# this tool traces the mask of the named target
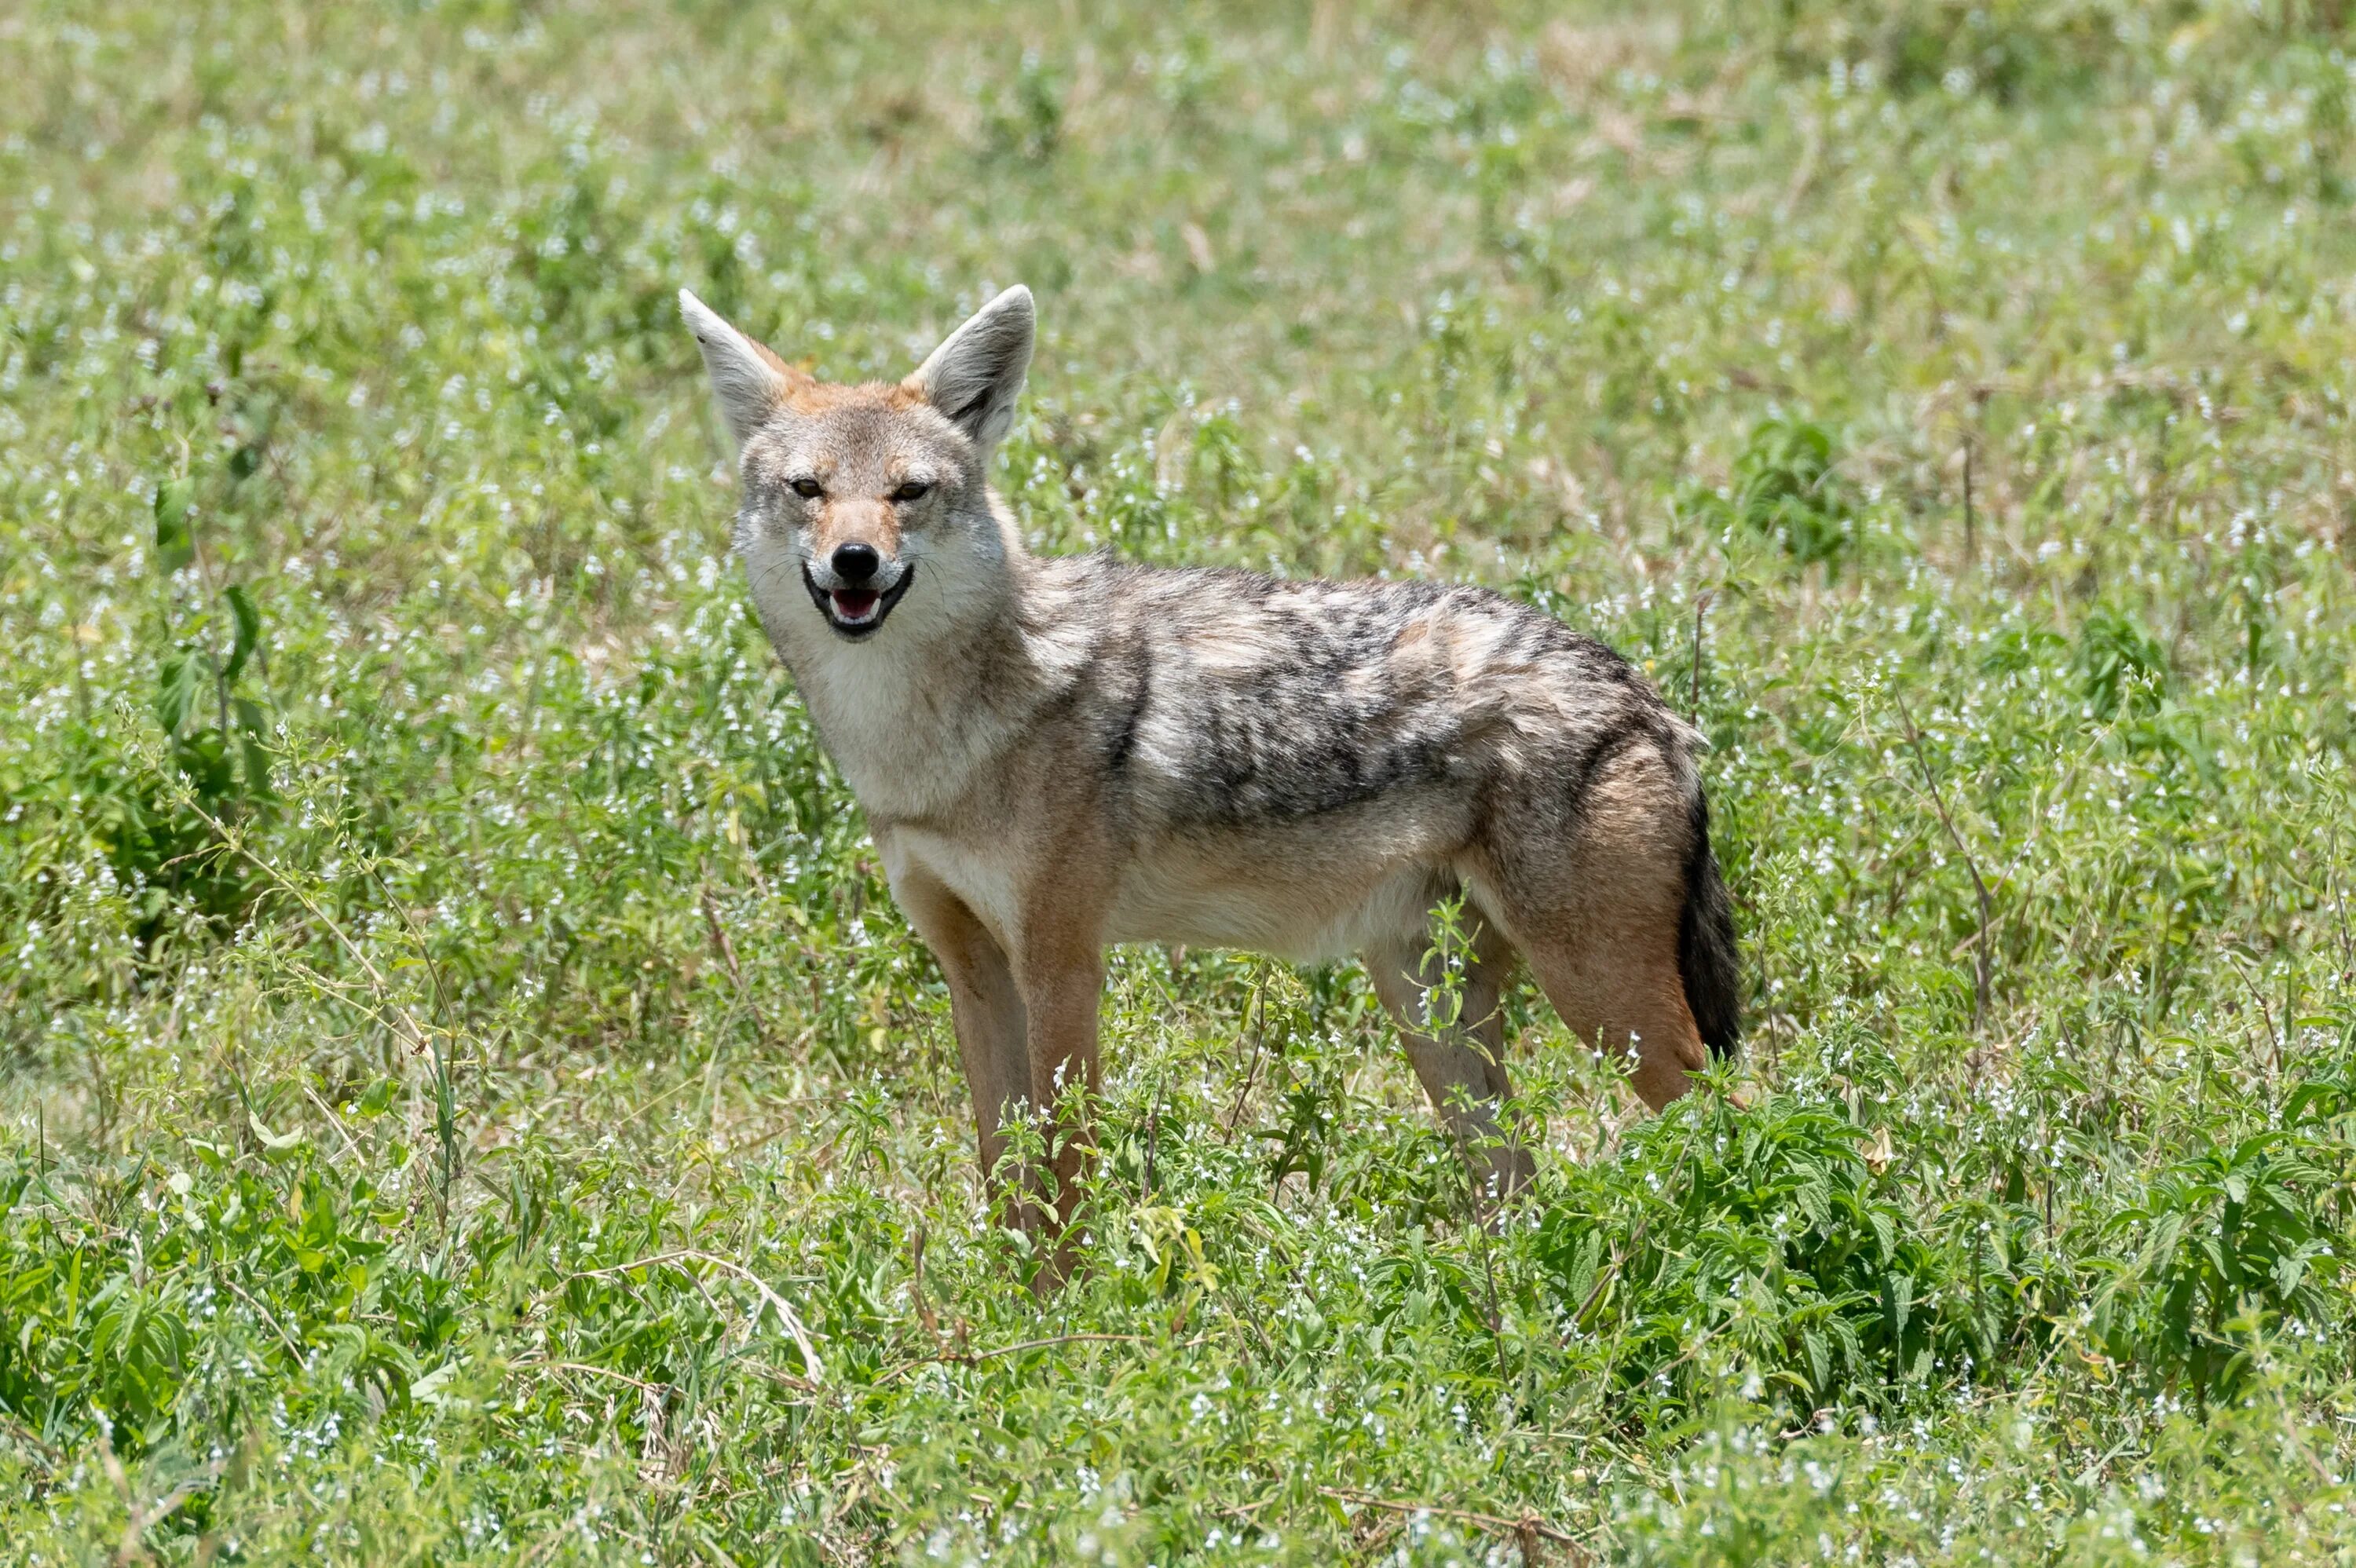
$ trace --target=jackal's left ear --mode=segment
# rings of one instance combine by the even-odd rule
[[[1016,284],[991,300],[934,350],[907,381],[987,453],[1011,427],[1033,354],[1035,326],[1034,303],[1028,288]]]
[[[680,290],[681,315],[698,343],[717,400],[739,448],[795,388],[809,378],[787,365],[770,349],[735,328],[686,289]]]

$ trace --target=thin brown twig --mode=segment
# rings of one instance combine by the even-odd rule
[[[2221,945],[2220,950],[2228,961],[2227,966],[2232,969],[2248,990],[2264,1029],[2266,1051],[2272,1061],[2272,1080],[2274,1084],[2279,1084],[2290,1029],[2287,1007],[2284,1024],[2278,1033],[2272,1010],[2259,987],[2244,967],[2241,955]]]
[[[241,837],[190,799],[188,808],[220,835],[225,846],[248,862],[303,904],[359,964],[412,1038],[415,1051],[426,1050],[428,1033],[405,1006],[390,1000],[391,988],[382,973],[356,942],[303,890],[268,862],[245,847]]]
[[[1255,987],[1253,1009],[1253,1049],[1246,1079],[1227,1116],[1223,1134],[1223,1143],[1232,1143],[1240,1117],[1255,1082],[1265,1042],[1265,996],[1267,971],[1263,965],[1259,984]]]
[[[669,1385],[648,1381],[612,1369],[587,1363],[550,1360],[525,1360],[509,1363],[513,1370],[572,1371],[597,1375],[619,1381],[648,1392],[667,1392]]]
[[[388,901],[399,914],[433,983],[444,1029],[455,1044],[458,1033],[455,1012],[439,967],[421,930],[405,902],[397,896],[383,875],[380,864],[371,860],[366,864],[369,873]]]
[[[1812,116],[1803,127],[1803,144],[1800,155],[1795,161],[1793,173],[1777,204],[1775,218],[1779,227],[1789,221],[1790,216],[1815,181],[1822,155],[1823,139],[1821,120]]]
[[[1992,899],[1985,880],[1945,805],[1919,732],[1903,700],[1893,693],[1908,741],[1922,770],[1932,802],[1951,842],[1964,861],[1974,886],[1978,908],[1978,928],[1976,958],[1975,1027],[1984,1024],[1989,1010],[1993,955],[1987,937],[1992,926]]]
[[[806,1370],[813,1382],[822,1381],[822,1364],[809,1332],[791,1304],[747,1267],[730,1260],[692,1249],[677,1249],[631,1262],[573,1274],[568,1279],[595,1278],[690,1261],[703,1263],[734,1274],[750,1283],[776,1315],[802,1354]]]
[[[720,918],[715,895],[708,885],[700,891],[700,903],[706,919],[710,937],[713,946],[723,960],[732,980],[741,987],[743,984],[741,970],[732,942]]]
[[[1076,1332],[1035,1339],[980,1350],[945,1349],[934,1355],[918,1357],[887,1367],[878,1379],[905,1375],[925,1366],[938,1365],[972,1366],[990,1360],[1068,1343],[1158,1343],[1154,1338],[1147,1335],[1094,1332]],[[1190,1348],[1203,1344],[1207,1337],[1200,1335],[1179,1344],[1178,1348]]]
[[[805,1377],[798,1377],[774,1367],[748,1361],[744,1367],[745,1371],[766,1381],[800,1393],[815,1395],[822,1392],[819,1384]]]
[[[1151,1342],[1150,1337],[1141,1335],[1109,1333],[1072,1333],[1033,1339],[979,1351],[955,1353],[951,1359],[969,1364],[1037,1349],[1048,1348],[1058,1344],[1077,1342],[1139,1343]]]
[[[2350,923],[2339,870],[2338,825],[2335,820],[2330,826],[2330,846],[2327,874],[2330,879],[2343,956],[2343,977],[2356,974],[2356,940],[2351,940]]]
[[[928,1301],[925,1287],[925,1253],[928,1237],[927,1228],[920,1223],[916,1229],[912,1241],[912,1265],[911,1296],[919,1319],[928,1333],[937,1338],[940,1330],[937,1317]]]
[[[1967,436],[1962,452],[1962,475],[1965,531],[1965,554],[1967,564],[1975,560],[1976,553],[1976,529],[1974,483],[1974,442]]]
[[[567,1538],[570,1533],[584,1523],[596,1505],[593,1503],[584,1505],[568,1520],[552,1530],[537,1542],[522,1561],[521,1568],[531,1568]]]
[[[1704,616],[1715,597],[1715,592],[1707,590],[1696,596],[1689,709],[1689,722],[1698,728],[1699,691],[1703,655]]]
[[[712,946],[721,958],[741,1001],[753,1019],[757,1039],[765,1051],[773,1046],[773,1036],[764,1014],[746,985],[733,942],[722,920],[716,898],[709,885],[701,888],[700,901]]]
[[[304,1360],[303,1352],[293,1339],[262,1303],[247,1292],[230,1276],[223,1273],[219,1277],[238,1296],[255,1310],[276,1335],[298,1365]]]
[[[35,1429],[9,1413],[0,1411],[0,1431],[13,1435],[15,1440],[37,1450],[53,1469],[66,1457],[62,1452],[43,1439]]]
[[[337,1115],[305,1081],[302,1085],[304,1093],[320,1111],[338,1135],[347,1149],[356,1161],[365,1162],[365,1157]]]
[[[136,1503],[126,1471],[113,1450],[104,1422],[100,1424],[96,1435],[102,1468],[122,1499],[129,1519],[113,1561],[118,1568],[148,1557],[142,1540],[148,1530],[169,1516],[198,1491],[218,1479],[220,1466],[214,1464],[205,1474],[186,1479],[164,1496],[145,1506]]]
[[[115,1562],[120,1566],[147,1557],[143,1541],[147,1531],[161,1523],[214,1478],[211,1475],[184,1480],[152,1504],[134,1511],[126,1528]]]
[[[1515,1519],[1480,1511],[1408,1499],[1388,1499],[1353,1488],[1320,1486],[1319,1494],[1336,1500],[1404,1515],[1423,1514],[1462,1521],[1518,1538],[1536,1537],[1569,1549],[1580,1562],[1593,1560],[1580,1539],[1530,1512]]]

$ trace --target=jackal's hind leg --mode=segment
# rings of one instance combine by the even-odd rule
[[[1684,997],[1672,936],[1665,946],[1655,937],[1616,933],[1579,943],[1534,942],[1527,952],[1532,973],[1569,1030],[1589,1047],[1633,1058],[1629,1081],[1640,1098],[1656,1112],[1687,1092],[1690,1073],[1707,1065],[1707,1058]]]
[[[1633,1053],[1632,1087],[1655,1111],[1680,1096],[1708,1059],[1685,995],[1677,948],[1690,827],[1685,792],[1659,752],[1636,742],[1601,763],[1559,833],[1534,832],[1526,824],[1492,838],[1478,866],[1469,869],[1484,908],[1499,920],[1569,1031],[1587,1045],[1619,1058]],[[1536,806],[1521,815],[1524,824],[1546,820]]]
[[[1535,1171],[1531,1157],[1514,1131],[1499,1125],[1499,1107],[1512,1093],[1504,1058],[1504,1020],[1500,1003],[1514,969],[1515,951],[1493,924],[1482,922],[1473,929],[1454,1019],[1433,1018],[1440,957],[1428,947],[1405,941],[1370,949],[1363,955],[1377,995],[1396,1022],[1419,1080],[1462,1150],[1486,1203],[1510,1196],[1526,1184]]]

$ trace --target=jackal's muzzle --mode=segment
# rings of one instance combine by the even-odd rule
[[[837,634],[854,640],[877,631],[913,582],[915,563],[908,560],[886,565],[872,546],[852,544],[838,548],[822,569],[805,560],[802,569],[804,582],[815,604]]]

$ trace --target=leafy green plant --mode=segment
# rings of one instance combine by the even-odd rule
[[[2308,1333],[2334,1323],[2345,1305],[2335,1286],[2345,1267],[2343,1231],[2327,1202],[2338,1182],[2310,1125],[2297,1124],[2262,1132],[2175,1163],[2149,1182],[2146,1200],[2119,1212],[2108,1228],[2125,1252],[2098,1301],[2097,1320],[2113,1356],[2162,1381],[2185,1382],[2201,1401],[2235,1396],[2248,1380],[2256,1336],[2295,1323]]]
[[[1060,71],[1033,49],[1024,49],[1011,90],[993,90],[981,105],[989,146],[994,154],[1033,164],[1044,164],[1053,158],[1063,138],[1066,90]]]
[[[260,677],[267,662],[262,615],[246,584],[231,581],[209,596],[192,616],[178,613],[172,579],[199,558],[193,483],[180,478],[158,486],[153,501],[153,561],[164,650],[155,657],[148,709],[163,738],[162,768],[99,725],[84,726],[61,773],[51,782],[52,799],[80,797],[83,825],[136,901],[142,943],[149,943],[167,926],[174,900],[223,933],[238,924],[258,891],[250,867],[222,851],[221,831],[267,810],[273,800],[269,700]]]
[[[2074,656],[2075,673],[2090,713],[2099,721],[2112,720],[2124,709],[2147,711],[2157,705],[2169,673],[2166,646],[2138,618],[2118,608],[2105,605],[2090,613],[2081,627]]]
[[[1926,1226],[1883,1149],[1910,1129],[1861,1126],[1841,1109],[1780,1094],[1745,1110],[1713,1096],[1694,1096],[1646,1128],[1629,1152],[1649,1200],[1631,1209],[1618,1206],[1627,1183],[1580,1184],[1540,1220],[1537,1253],[1557,1290],[1556,1307],[1581,1334],[1606,1343],[1627,1394],[1658,1422],[1703,1409],[1729,1380],[1802,1410],[1902,1403],[1912,1392],[1966,1380],[1998,1364],[2009,1341],[2025,1328],[2009,1249],[1991,1245],[1983,1210],[1957,1210],[1953,1223]]]
[[[1725,527],[1776,543],[1798,567],[1821,564],[1837,575],[1841,561],[1855,551],[1856,514],[1850,494],[1837,467],[1832,434],[1820,424],[1792,418],[1775,418],[1756,424],[1735,464],[1729,487],[1699,498],[1697,513]]]
[[[262,619],[246,586],[231,582],[221,589],[217,603],[170,632],[174,649],[158,664],[155,713],[171,746],[172,758],[202,805],[237,815],[269,798],[271,792],[267,724],[262,708],[240,680],[262,649]],[[159,485],[154,502],[155,569],[166,579],[189,565],[198,553],[187,480]]]

